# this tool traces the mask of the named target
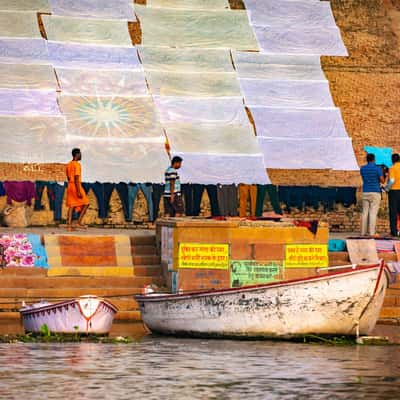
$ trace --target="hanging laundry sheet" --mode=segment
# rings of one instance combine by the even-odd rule
[[[89,0],[49,0],[51,7],[51,11],[52,15],[67,16],[85,18],[117,19],[132,21],[137,21],[134,12],[134,4],[132,0],[95,0],[97,1]]]
[[[119,20],[107,20],[83,18],[79,18],[55,16],[43,15],[42,18],[48,39],[54,41],[98,44],[105,45],[132,46],[132,42],[129,34],[127,21]]]
[[[0,11],[32,11],[45,13],[49,13],[50,11],[48,0],[0,0]]]
[[[34,12],[28,12],[0,11],[0,37],[5,38],[39,38],[41,37],[37,18],[37,14]]]
[[[348,53],[343,43],[339,29],[335,28],[321,30],[321,29],[305,27],[291,28],[267,27],[254,26],[255,33],[261,51],[270,54],[287,54],[310,55],[343,56],[348,56]]]
[[[115,96],[115,97],[128,96],[142,96],[148,94],[144,73],[143,71],[94,69],[79,69],[61,68],[57,67],[56,72],[63,94],[82,95]]]
[[[246,105],[251,106],[280,107],[278,108],[310,108],[335,107],[330,93],[328,81],[273,81],[257,79],[240,79],[239,82],[245,99]]]
[[[2,63],[0,58],[0,89],[39,89],[56,90],[57,84],[56,77],[54,73],[54,69],[49,65],[14,64]]]
[[[165,139],[154,104],[150,96],[140,97],[110,97],[88,96],[72,96],[62,95],[58,98],[61,110],[67,119],[68,134],[81,139],[90,139],[99,141],[102,139],[108,139],[128,141],[138,141],[147,140],[153,138],[163,143]]]
[[[235,73],[191,73],[169,72],[150,70],[146,70],[146,78],[149,84],[150,91],[153,95],[170,96],[208,97],[235,97],[241,95],[240,87]]]
[[[65,143],[65,120],[62,116],[57,117],[35,116],[0,116],[0,131],[4,133],[0,137],[0,148],[8,150],[2,151],[0,157],[0,162],[21,163],[49,163],[53,162],[57,163],[69,161],[71,148]]]
[[[171,72],[234,72],[230,50],[226,49],[204,49],[182,48],[143,47],[138,45],[138,51],[145,70],[155,70]]]
[[[197,153],[183,153],[179,152],[173,154],[183,157],[183,163],[180,171],[181,181],[185,183],[214,184],[220,183],[221,184],[243,183],[250,184],[269,184],[270,182],[268,175],[265,169],[262,154],[250,155],[205,154]]]
[[[110,46],[98,45],[100,46],[93,45],[48,41],[48,47],[49,57],[54,67],[76,68],[89,69],[109,69],[115,70],[119,69],[142,70],[142,66],[139,60],[136,48],[132,46],[128,47]]]
[[[150,7],[172,8],[185,9],[196,9],[213,10],[230,9],[229,2],[228,0],[147,0],[146,4]]]
[[[208,97],[202,98],[180,97],[173,97],[153,96],[153,98],[160,116],[162,124],[180,123],[198,123],[221,124],[234,124],[249,125],[249,120],[244,107],[243,101],[241,97]]]
[[[199,152],[211,154],[229,153],[246,154],[260,154],[260,149],[253,131],[249,124],[246,126],[234,124],[219,125],[207,124],[176,123],[165,126],[166,133],[173,152]]]
[[[324,29],[329,29],[336,28],[336,23],[329,2],[300,0],[296,1],[292,0],[286,1],[266,0],[244,0],[245,5],[249,15],[250,23],[254,26],[270,26],[282,29],[305,26],[319,29],[323,35]]]
[[[146,7],[136,4],[135,9],[137,15],[141,23],[142,33],[142,44],[146,46],[189,47],[218,48],[231,48],[241,50],[258,50],[258,46],[253,31],[250,27],[246,11],[234,10],[213,11],[193,10],[186,10],[155,8]]]
[[[233,59],[239,78],[275,80],[302,80],[327,81],[321,67],[319,56],[310,56],[276,55],[247,52],[233,52]]]
[[[55,89],[51,91],[45,90],[35,90],[13,89],[0,89],[0,115],[59,115],[60,113],[57,102]]]
[[[46,40],[41,38],[33,39],[16,38],[10,39],[0,38],[0,62],[9,63],[27,63],[31,64],[35,63],[42,64],[49,64],[49,60],[47,48]]]
[[[121,182],[142,182],[161,183],[164,179],[164,172],[170,163],[163,143],[138,143],[120,142],[109,140],[106,145],[103,143],[97,143],[79,140],[74,141],[69,139],[70,147],[80,147],[83,155],[83,180],[90,182],[95,182],[95,181],[116,183]]]
[[[257,136],[273,138],[309,138],[348,137],[339,108],[304,109],[263,107],[254,106],[249,109],[255,123]]]
[[[287,169],[322,169],[345,170],[350,171],[359,169],[355,158],[351,138],[309,139],[272,138],[257,137],[264,156],[265,164],[266,168]]]

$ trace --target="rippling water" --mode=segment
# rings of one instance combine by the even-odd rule
[[[311,345],[281,342],[234,341],[178,339],[148,336],[130,344],[99,344],[89,343],[67,344],[14,344],[0,345],[0,399],[55,399],[202,399],[391,399],[400,399],[400,349],[396,346],[335,346]]]

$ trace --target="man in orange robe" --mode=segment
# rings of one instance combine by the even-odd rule
[[[86,227],[82,225],[82,220],[87,210],[89,205],[89,201],[81,183],[81,166],[79,162],[82,158],[80,150],[81,149],[75,148],[72,151],[73,159],[67,164],[66,171],[67,179],[68,183],[67,190],[67,198],[66,202],[68,209],[68,230],[72,230],[72,221],[73,211],[75,210],[80,213],[79,218],[77,223],[77,227],[86,228]]]

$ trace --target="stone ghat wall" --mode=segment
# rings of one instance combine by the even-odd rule
[[[398,111],[400,107],[400,3],[396,0],[331,0],[330,2],[344,41],[349,53],[349,57],[323,57],[322,62],[324,71],[330,83],[331,90],[335,103],[341,110],[348,133],[352,138],[358,162],[362,165],[365,155],[363,149],[364,145],[389,146],[400,152],[400,120]],[[360,186],[360,179],[358,173],[324,171],[316,170],[268,170],[274,184],[287,185]],[[0,180],[10,179],[45,180],[64,180],[64,166],[57,164],[33,165],[20,165],[0,163]],[[359,230],[360,206],[351,208],[328,213],[310,211],[291,213],[297,217],[320,217],[328,221],[335,230]],[[124,224],[122,209],[118,196],[114,193],[111,204],[110,223]],[[135,207],[134,214],[138,221],[145,220],[146,203],[140,192]],[[378,224],[378,231],[385,232],[388,228],[386,207],[382,207]],[[42,224],[51,223],[51,214],[44,211],[34,215],[33,222]],[[140,43],[140,23],[129,25],[133,43]],[[102,223],[96,217],[96,206],[94,201],[88,216],[89,223]],[[231,8],[244,9],[242,0],[230,0]],[[203,215],[208,215],[209,205],[205,198],[203,205]],[[145,0],[136,0],[137,3],[145,4]]]

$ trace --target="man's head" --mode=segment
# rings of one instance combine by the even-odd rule
[[[375,162],[375,155],[372,153],[368,153],[366,158],[367,162]]]
[[[400,161],[400,155],[398,153],[394,153],[393,155],[392,153],[392,163],[394,164]]]
[[[179,169],[181,166],[183,160],[182,158],[178,156],[174,156],[171,161],[171,166],[175,169]]]
[[[74,148],[72,151],[72,156],[75,161],[80,161],[82,157],[81,154],[81,152],[79,148]]]

